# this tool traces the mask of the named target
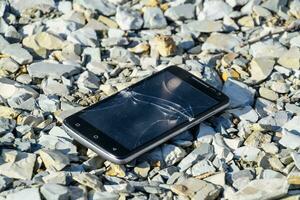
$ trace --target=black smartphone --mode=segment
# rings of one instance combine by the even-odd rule
[[[144,153],[197,124],[202,121],[227,107],[229,103],[229,98],[220,91],[209,85],[185,70],[175,66],[170,66],[128,87],[109,97],[66,118],[63,123],[66,131],[80,143],[94,151],[106,159],[119,164],[124,164],[134,159]]]

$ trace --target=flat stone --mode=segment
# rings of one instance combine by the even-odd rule
[[[283,93],[288,93],[290,90],[290,86],[289,84],[282,81],[273,81],[271,87],[272,90],[278,93],[285,94]]]
[[[263,170],[262,174],[262,178],[265,179],[279,178],[284,179],[285,177],[284,175],[280,173],[269,169],[264,169],[266,170]]]
[[[14,73],[18,70],[20,66],[12,59],[10,58],[2,58],[0,61],[0,69],[3,69],[9,72]]]
[[[222,189],[215,185],[205,181],[194,178],[188,178],[179,183],[174,184],[176,185],[171,185],[171,190],[175,193],[179,195],[185,196],[189,197],[193,199],[213,199],[217,198],[221,190]]]
[[[234,108],[242,106],[252,105],[254,101],[254,96],[256,91],[252,88],[243,83],[236,80],[234,80],[230,78],[225,83],[222,90],[230,99],[230,107],[233,108]]]
[[[28,72],[31,77],[40,78],[45,78],[46,76],[54,78],[60,79],[62,75],[72,75],[76,74],[80,72],[80,68],[76,66],[53,63],[41,62],[36,62],[38,63],[34,63],[28,66]]]
[[[244,107],[238,108],[230,110],[228,112],[233,114],[233,115],[237,117],[241,120],[246,120],[252,122],[256,122],[258,119],[258,115],[254,109],[250,106],[246,106]]]
[[[179,147],[169,144],[171,145],[164,145],[162,149],[164,160],[167,166],[169,166],[173,165],[183,159],[186,155],[186,154],[185,150]]]
[[[266,41],[268,42],[257,42],[251,45],[250,48],[249,52],[254,58],[265,57],[275,58],[279,58],[286,52],[286,48],[280,44],[281,43],[270,41]]]
[[[252,161],[256,162],[259,157],[261,153],[261,152],[258,148],[247,146],[243,146],[238,148],[234,151],[234,153],[235,157],[239,159],[241,159],[247,162],[254,162]]]
[[[43,177],[42,179],[44,182],[45,183],[53,183],[57,184],[66,185],[67,183],[67,174],[64,172],[57,172],[51,171],[49,175]]]
[[[22,48],[20,44],[15,43],[15,44],[6,45],[1,51],[4,54],[8,55],[20,65],[27,64],[31,63],[33,61],[33,57],[32,56],[26,49]]]
[[[13,119],[17,117],[17,116],[21,113],[17,111],[10,107],[6,106],[0,106],[0,117]]]
[[[262,199],[276,199],[281,197],[287,194],[288,190],[288,186],[289,186],[286,179],[274,178],[272,179],[260,179],[251,181],[251,182],[237,192],[230,196],[230,199],[234,200],[241,199],[247,200]]]
[[[16,123],[15,121],[8,118],[0,117],[0,133],[1,137],[2,135],[12,131],[15,127]]]
[[[260,87],[259,90],[259,92],[260,96],[264,98],[269,100],[274,101],[278,99],[278,94],[272,90],[268,88],[264,87]]]
[[[102,186],[102,182],[100,182],[99,178],[96,176],[89,173],[80,173],[72,176],[73,179],[79,183],[93,189],[97,191],[100,191]]]
[[[120,5],[117,9],[116,16],[116,21],[122,30],[137,30],[141,28],[143,24],[143,20],[140,13],[139,12],[126,7],[120,7]]]
[[[207,19],[216,20],[221,19],[225,16],[229,15],[232,11],[232,7],[230,6],[226,3],[222,1],[214,0],[210,0],[212,1],[205,1],[203,4],[203,9],[198,15],[198,19]]]
[[[34,38],[38,45],[41,47],[49,50],[62,49],[63,45],[63,40],[60,38],[54,35],[47,32],[41,32],[37,34],[36,34]]]
[[[17,13],[20,13],[27,9],[41,6],[45,6],[50,8],[54,8],[55,6],[55,2],[52,0],[26,0],[22,1],[16,0],[11,0],[10,2],[10,6],[14,8]]]
[[[45,199],[50,200],[68,200],[69,198],[69,192],[67,187],[57,184],[51,183],[47,183],[43,185],[42,185],[40,189],[41,193]]]
[[[118,200],[119,198],[119,194],[112,192],[104,192],[96,191],[94,192],[90,195],[91,199],[96,200],[108,199],[111,200]]]
[[[1,165],[0,166],[0,174],[12,178],[26,180],[30,180],[32,176],[35,163],[36,159],[36,155],[34,154],[27,153],[21,152],[19,152],[13,151],[16,152],[16,157],[14,161],[12,162],[7,162]],[[6,154],[2,152],[2,156],[4,156]]]
[[[65,154],[76,155],[77,153],[77,149],[75,145],[73,144],[68,140],[51,135],[48,135],[42,134],[38,140],[38,144],[48,149],[54,150],[58,150]]]
[[[47,28],[47,32],[52,33],[62,38],[65,38],[73,32],[77,30],[80,26],[79,24],[73,21],[64,19],[62,18],[57,18],[53,19],[50,19],[45,22],[45,24]],[[31,35],[30,33],[29,35]]]
[[[110,55],[111,59],[124,63],[132,63],[137,64],[139,63],[139,59],[132,53],[126,49],[121,47],[112,47],[114,48],[110,49]]]
[[[164,57],[166,57],[174,55],[176,51],[176,44],[174,40],[171,36],[161,35],[157,35],[150,43],[151,49],[156,49],[159,54]]]
[[[191,169],[193,177],[194,176],[200,176],[207,173],[212,173],[216,171],[216,170],[211,162],[207,160],[202,160],[198,162],[194,165],[193,165]]]
[[[66,155],[56,150],[47,150],[43,149],[39,151],[39,154],[43,162],[47,169],[52,170],[57,170],[59,171],[66,167],[66,166],[70,164],[70,161],[68,155]]]
[[[261,145],[262,149],[267,153],[273,154],[277,154],[279,151],[279,149],[275,143],[265,143]]]
[[[198,139],[196,140],[202,143],[211,143],[213,138],[213,135],[217,134],[216,133],[216,132],[213,127],[206,125],[208,124],[202,123],[199,126],[199,127],[196,138]]]
[[[94,47],[95,47],[99,46],[99,42],[96,31],[94,29],[87,27],[83,27],[85,28],[81,28],[71,33],[67,38],[67,40],[76,44],[79,44],[83,46]]]
[[[43,91],[46,95],[50,95],[67,96],[69,94],[69,90],[67,86],[51,78],[48,78],[43,80],[41,86]]]
[[[59,108],[59,99],[54,97],[49,96],[49,97],[45,95],[40,95],[38,99],[38,103],[40,108],[44,111],[47,112],[54,112],[58,110]]]
[[[195,8],[196,7],[192,4],[186,3],[187,4],[182,4],[177,6],[173,6],[169,8],[165,11],[165,16],[170,19],[174,21],[181,20],[189,19],[193,19],[195,16],[194,12]]]
[[[72,139],[62,127],[55,126],[49,131],[49,135],[53,135],[54,136],[63,138],[67,139],[72,140]]]
[[[205,20],[197,21],[199,20],[195,20],[191,21],[182,25],[181,28],[181,32],[187,34],[192,34],[195,36],[201,35],[199,34],[201,33],[208,33],[221,31],[223,26],[221,21]]]
[[[198,161],[204,159],[210,159],[214,154],[214,149],[212,145],[204,143],[205,144],[202,144],[182,159],[178,165],[178,166],[180,169],[180,171],[184,171],[188,169],[189,167],[193,165]]]
[[[86,71],[82,73],[81,73],[77,81],[77,83],[79,90],[85,93],[88,93],[96,90],[99,89],[100,83],[100,79],[94,74],[90,72]]]
[[[218,33],[214,33],[210,35],[204,43],[202,47],[202,50],[217,51],[232,51],[240,42],[238,38],[236,36],[227,34]]]
[[[273,59],[260,57],[261,58],[255,58],[251,60],[250,66],[251,80],[253,80],[255,82],[259,82],[265,80],[271,73],[273,69],[275,62]]]
[[[115,14],[116,10],[116,6],[113,4],[106,0],[77,0],[74,2],[78,3],[86,8],[90,9],[94,11],[97,11],[107,16],[110,16]]]
[[[279,57],[278,63],[284,67],[292,69],[299,69],[300,67],[300,52],[299,48],[295,47],[291,47],[289,50]]]
[[[138,175],[144,178],[146,178],[148,174],[148,173],[150,170],[150,166],[148,162],[143,162],[139,164],[134,168],[134,172]]]
[[[159,29],[164,28],[167,26],[167,22],[165,18],[163,13],[160,8],[154,7],[148,7],[143,9],[144,13],[143,12],[144,22],[144,28],[155,29]]]
[[[39,188],[27,188],[16,192],[8,194],[6,197],[6,200],[23,200],[24,198],[28,199],[37,200],[41,200],[41,197],[39,192]]]

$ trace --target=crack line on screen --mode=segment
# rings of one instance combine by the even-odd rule
[[[156,107],[156,109],[160,110],[164,117],[164,119],[157,120],[148,126],[143,131],[136,140],[136,143],[132,146],[137,146],[144,142],[141,140],[146,134],[148,130],[155,126],[156,124],[166,122],[169,124],[176,124],[180,120],[186,120],[191,121],[195,119],[195,117],[192,106],[190,105],[183,106],[168,100],[161,98],[143,94],[137,92],[130,89],[126,89],[119,92],[120,96],[116,97],[107,105],[103,107],[97,107],[96,109],[86,110],[84,111],[86,112],[101,111],[99,110],[111,109],[119,106],[129,101],[135,104],[141,103],[148,104],[152,106]],[[168,92],[168,93],[172,94],[168,87],[163,83],[165,88]],[[176,95],[177,98],[181,100],[183,104],[185,103],[182,98]],[[206,107],[200,105],[196,107]]]

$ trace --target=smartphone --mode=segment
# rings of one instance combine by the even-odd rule
[[[227,107],[229,104],[229,98],[220,91],[211,86],[185,70],[175,66],[171,66],[164,69],[110,96],[68,117],[63,121],[63,125],[66,131],[78,142],[91,149],[104,158],[118,164],[123,164],[128,162],[197,124]]]

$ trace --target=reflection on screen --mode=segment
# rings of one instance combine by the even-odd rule
[[[107,101],[99,103],[97,106],[86,110],[79,116],[84,120],[102,132],[128,149],[131,150],[153,139],[176,126],[185,122],[193,120],[196,115],[205,111],[211,107],[217,104],[217,101],[169,72],[165,71],[130,89],[124,90],[114,96]]]

